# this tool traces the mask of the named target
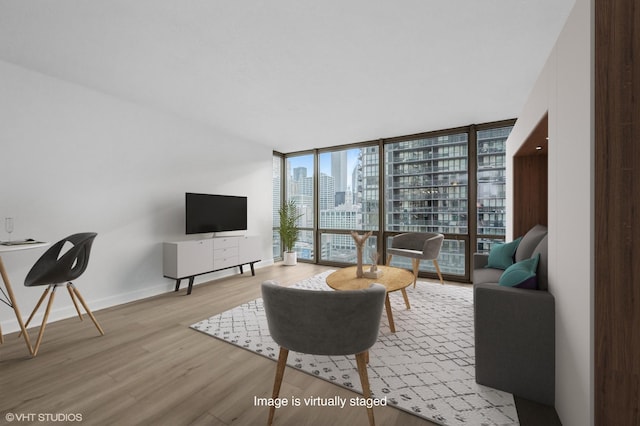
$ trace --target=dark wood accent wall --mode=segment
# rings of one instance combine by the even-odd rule
[[[548,157],[545,153],[538,155],[514,156],[514,170],[513,174],[514,178],[514,184],[513,188],[514,194],[514,224],[513,237],[516,238],[523,235],[532,227],[537,224],[547,225],[548,207]]]
[[[514,216],[513,221],[514,225],[513,238],[524,235],[530,228],[537,224],[548,225],[548,114],[545,114],[518,150],[513,159],[513,180],[514,204],[513,208]]]
[[[640,3],[636,0],[595,0],[595,92],[594,107],[595,129],[594,250],[595,254],[594,289],[595,320],[594,329],[594,404],[596,425],[640,425],[640,62]]]

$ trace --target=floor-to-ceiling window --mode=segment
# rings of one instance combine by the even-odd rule
[[[314,237],[316,224],[315,219],[315,153],[301,154],[285,156],[285,194],[286,200],[294,200],[297,206],[298,212],[301,215],[298,221],[298,225],[301,230],[297,241],[293,249],[297,252],[297,258],[301,260],[315,260],[315,241]]]
[[[383,263],[391,237],[403,232],[437,232],[446,235],[438,261],[445,278],[464,281],[470,278],[471,256],[474,251],[488,251],[494,242],[505,240],[505,148],[514,120],[467,126],[448,131],[441,131],[284,155],[284,169],[280,172],[284,179],[284,200],[295,199],[302,216],[299,223],[302,230],[295,248],[299,259],[328,264],[355,264],[355,246],[349,231],[374,232],[367,242],[365,262],[369,263],[378,255],[378,262]],[[395,256],[391,265],[410,268],[410,260]],[[435,274],[432,262],[422,262],[420,270],[427,275]],[[274,254],[282,249],[276,245],[276,226],[274,222]],[[274,189],[277,170],[274,158]]]
[[[477,146],[477,252],[488,252],[494,242],[504,242],[506,230],[505,212],[506,192],[505,172],[506,140],[512,130],[512,126],[504,126],[490,129],[478,130],[476,134]]]
[[[283,179],[283,156],[279,154],[273,154],[273,161],[272,184],[273,189],[272,202],[272,216],[273,238],[273,256],[276,261],[282,258],[282,247],[279,232],[279,210],[282,203]]]
[[[319,152],[319,179],[318,200],[319,222],[318,231],[320,244],[319,257],[320,262],[356,263],[356,247],[350,231],[355,230],[361,233],[379,230],[379,145],[373,145]],[[369,262],[377,253],[377,233],[366,240],[364,257]]]
[[[385,217],[385,227],[388,247],[393,235],[403,232],[431,232],[444,234],[445,238],[438,260],[442,273],[464,277],[466,270],[466,247],[468,241],[468,135],[465,131],[457,133],[418,137],[385,144],[385,190],[384,195]],[[411,259],[394,256],[391,265],[411,268]],[[435,272],[433,262],[421,262],[421,270]]]

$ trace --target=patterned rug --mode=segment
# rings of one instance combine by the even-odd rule
[[[443,285],[420,280],[415,288],[406,288],[412,309],[406,310],[400,291],[390,294],[396,330],[395,334],[390,332],[385,312],[382,316],[379,339],[370,351],[368,371],[372,393],[375,398],[386,398],[387,404],[440,424],[449,426],[464,425],[519,425],[513,395],[474,383],[473,291],[470,287]],[[277,360],[279,348],[270,337],[261,299],[257,299],[192,325],[191,328],[267,357]],[[291,352],[288,359],[289,366],[360,393],[362,392],[354,356],[317,356]],[[329,270],[293,285],[300,288],[333,291],[325,283],[326,276],[333,271]]]

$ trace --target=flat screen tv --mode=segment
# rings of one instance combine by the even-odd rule
[[[243,230],[247,230],[247,197],[241,196],[216,195],[210,194],[186,193],[185,202],[185,210],[186,234],[192,234],[217,232]]]

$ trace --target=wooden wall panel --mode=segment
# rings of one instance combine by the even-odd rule
[[[548,207],[548,155],[541,155],[514,156],[514,170],[513,174],[514,178],[514,216],[513,220],[514,226],[513,237],[516,238],[523,235],[532,227],[537,224],[547,225]]]
[[[640,3],[636,0],[595,0],[595,177],[594,199],[595,207],[594,336],[594,405],[596,425],[640,425],[640,135],[640,31]]]

